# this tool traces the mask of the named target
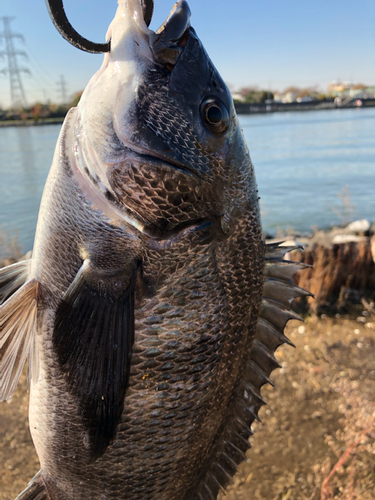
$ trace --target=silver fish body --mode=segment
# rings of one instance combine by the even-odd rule
[[[190,10],[183,0],[158,34],[148,30],[142,19],[139,0],[121,1],[109,33],[112,49],[85,91],[78,107],[70,111],[63,126],[42,200],[32,262],[0,271],[0,394],[4,400],[12,394],[25,358],[29,354],[30,378],[30,428],[42,469],[19,498],[23,500],[200,500],[216,498],[221,487],[226,487],[249,447],[250,426],[263,402],[259,390],[277,364],[271,353],[287,339],[281,334],[287,320],[295,316],[288,307],[289,299],[304,293],[290,283],[298,265],[286,266],[278,245],[265,249],[261,231],[257,190],[253,168],[228,90],[212,64],[190,24]]]

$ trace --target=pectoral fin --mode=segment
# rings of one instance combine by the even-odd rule
[[[16,500],[51,500],[46,490],[42,478],[40,470],[39,472],[30,482],[25,490],[17,496]]]
[[[100,457],[115,435],[123,407],[126,389],[128,384],[132,346],[134,335],[134,270],[127,274],[121,270],[104,273],[93,268],[89,261],[85,262],[65,295],[56,313],[53,341],[61,366],[72,392],[77,398],[81,414],[88,431],[92,459]]]
[[[10,398],[14,392],[27,357],[29,354],[29,376],[37,378],[38,368],[36,334],[37,299],[38,283],[35,279],[22,284],[27,277],[24,265],[17,265],[0,270],[0,296],[5,302],[0,305],[0,401]]]
[[[14,293],[27,281],[28,274],[30,266],[31,260],[25,260],[6,267],[0,269],[0,305],[2,304]]]

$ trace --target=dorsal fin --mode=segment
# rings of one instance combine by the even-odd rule
[[[283,332],[286,324],[290,319],[303,319],[290,309],[290,304],[295,298],[312,294],[292,284],[292,279],[299,270],[309,267],[302,263],[286,261],[282,259],[285,254],[301,247],[283,247],[278,243],[266,245],[265,258],[265,281],[263,299],[258,323],[252,350],[235,395],[230,401],[230,412],[227,420],[221,428],[221,434],[216,437],[213,447],[208,469],[199,482],[191,498],[195,500],[215,500],[220,490],[226,489],[238,466],[246,457],[245,453],[250,446],[248,440],[252,433],[251,426],[254,420],[259,420],[258,413],[260,408],[266,403],[261,395],[260,388],[267,383],[272,383],[269,378],[272,371],[280,366],[274,356],[275,350],[282,344],[286,343],[293,345],[285,336]]]

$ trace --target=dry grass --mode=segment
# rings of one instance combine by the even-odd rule
[[[337,317],[312,318],[304,325],[292,324],[288,329],[288,335],[298,349],[282,346],[275,355],[282,366],[272,377],[276,384],[276,389],[265,387],[262,393],[269,405],[261,410],[262,423],[255,423],[255,435],[251,440],[253,447],[248,454],[248,460],[242,465],[227,494],[220,500],[375,500],[375,490],[375,316],[369,313],[356,319]]]
[[[338,500],[372,499],[375,492],[368,492],[369,481],[374,483],[375,463],[375,405],[374,394],[368,394],[362,390],[361,385],[358,381],[341,380],[333,386],[340,396],[339,410],[344,416],[340,420],[341,428],[333,435],[327,435],[326,441],[338,459],[333,467],[329,458],[322,466],[317,466],[315,472],[319,480],[325,476],[321,488],[321,500],[330,500],[334,498]],[[332,470],[326,475],[327,468]]]
[[[298,349],[282,346],[276,355],[282,367],[272,377],[276,383],[276,389],[269,387],[263,389],[263,396],[269,404],[261,410],[262,423],[254,424],[255,434],[251,439],[253,448],[249,450],[247,462],[242,464],[224,500],[375,500],[375,438],[374,434],[375,378],[375,315],[370,313],[357,319],[342,318],[312,318],[304,325],[295,322],[289,327],[287,333]],[[26,378],[23,374],[21,383],[11,401],[0,405],[0,499],[13,500],[38,470],[38,463],[27,427],[27,413],[28,397],[25,390]]]
[[[356,212],[356,206],[352,204],[351,199],[350,189],[348,185],[345,185],[341,192],[335,194],[339,200],[340,200],[341,204],[337,206],[332,207],[333,212],[337,215],[340,220],[341,225],[345,226],[354,220]]]
[[[18,261],[22,256],[22,247],[19,241],[18,232],[19,231],[15,230],[11,233],[0,226],[0,268]]]

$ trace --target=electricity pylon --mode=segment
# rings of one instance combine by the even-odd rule
[[[59,86],[59,92],[61,96],[61,100],[62,104],[67,104],[67,85],[65,80],[64,75],[60,75],[60,79],[58,83],[57,81],[57,85]]]
[[[30,74],[30,71],[26,68],[18,66],[17,56],[22,56],[27,60],[27,54],[23,51],[16,50],[13,42],[16,37],[24,41],[22,34],[12,33],[10,23],[15,17],[0,17],[4,25],[4,31],[0,33],[0,40],[5,39],[5,51],[0,51],[0,56],[2,57],[7,56],[8,67],[4,69],[0,70],[0,73],[9,74],[12,107],[27,106],[27,101],[21,77],[22,72]]]

